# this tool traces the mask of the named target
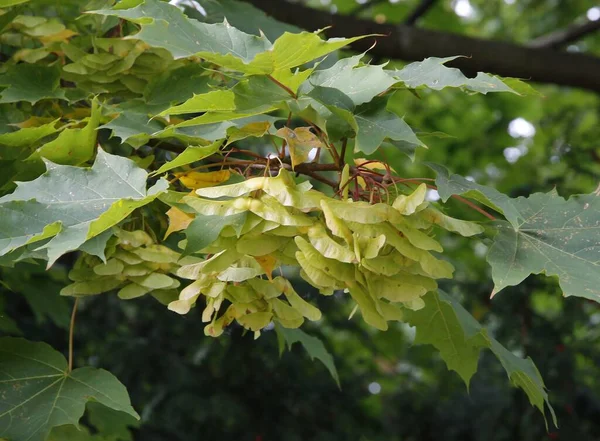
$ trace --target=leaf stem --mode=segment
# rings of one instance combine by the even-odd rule
[[[69,374],[72,370],[73,364],[73,346],[74,328],[77,309],[78,303],[79,298],[76,297],[74,303],[71,316],[69,332],[68,366],[68,370]]]
[[[491,220],[495,221],[497,218],[470,201],[458,195],[452,195],[452,197],[461,202],[465,204],[471,208],[477,211]]]
[[[280,82],[271,75],[266,76],[273,82],[281,88],[285,90],[287,92],[295,99],[297,98],[297,95],[288,87],[282,83]]]

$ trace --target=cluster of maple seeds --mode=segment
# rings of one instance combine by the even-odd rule
[[[346,199],[337,200],[311,188],[308,182],[297,184],[285,169],[281,169],[277,177],[255,177],[239,183],[198,189],[195,194],[184,197],[179,203],[185,204],[200,216],[216,216],[237,221],[225,224],[217,240],[198,252],[206,257],[186,257],[176,275],[194,281],[180,292],[179,299],[169,304],[169,309],[182,314],[188,313],[201,295],[207,299],[202,317],[207,324],[206,335],[218,336],[234,320],[257,336],[272,321],[291,328],[300,326],[305,318],[316,320],[321,317],[320,311],[300,297],[285,278],[271,276],[274,269],[283,266],[299,268],[301,277],[326,296],[340,290],[350,294],[366,322],[380,329],[386,329],[388,320],[402,320],[402,308],[418,309],[424,306],[421,296],[437,288],[436,278],[451,278],[453,269],[449,263],[434,256],[432,252],[442,252],[442,247],[429,233],[434,224],[466,236],[481,233],[481,226],[452,218],[431,207],[425,199],[427,186],[421,185],[412,194],[398,196],[393,204],[358,202]]]
[[[74,282],[61,290],[61,295],[76,296],[88,296],[119,289],[118,294],[119,298],[126,300],[140,297],[147,294],[151,294],[161,302],[166,303],[178,294],[179,280],[170,276],[176,272],[181,255],[167,247],[156,243],[149,234],[142,230],[128,231],[121,229],[115,229],[115,236],[111,238],[104,252],[105,261],[94,255],[83,253],[78,259],[68,276]]]

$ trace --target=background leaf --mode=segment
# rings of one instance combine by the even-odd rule
[[[125,387],[111,374],[103,370],[85,367],[68,372],[67,363],[63,356],[45,343],[35,343],[19,338],[5,337],[0,339],[0,364],[2,368],[0,375],[0,394],[4,397],[0,406],[0,436],[8,438],[12,441],[44,441],[53,427],[68,424],[76,425],[83,414],[87,401],[94,400],[113,409],[127,413],[136,418],[140,418],[132,407]]]
[[[495,293],[508,286],[513,286],[520,283],[531,274],[543,273],[549,276],[557,276],[564,296],[577,296],[600,302],[600,198],[596,194],[572,196],[568,201],[553,192],[547,194],[537,193],[526,198],[520,197],[511,202],[524,220],[516,228],[502,221],[497,224],[498,232],[488,254],[487,259],[491,266]]]
[[[332,356],[326,349],[322,341],[315,337],[307,334],[300,329],[292,329],[286,328],[276,323],[275,328],[278,336],[280,353],[283,351],[284,345],[287,345],[290,350],[294,343],[299,342],[305,349],[311,358],[320,360],[325,366],[339,387],[340,385],[339,377]]]

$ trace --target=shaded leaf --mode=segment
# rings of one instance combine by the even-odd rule
[[[57,426],[69,424],[77,426],[88,401],[94,400],[115,410],[124,412],[134,417],[139,418],[131,404],[125,387],[111,374],[104,370],[86,367],[68,371],[67,362],[63,356],[45,343],[36,343],[18,338],[5,337],[0,339],[0,363],[2,367],[0,374],[0,393],[3,398],[0,408],[0,436],[16,441],[44,441],[51,429]]]
[[[408,322],[417,328],[416,342],[431,344],[437,348],[450,369],[457,371],[468,385],[471,378],[476,369],[480,351],[484,348],[490,349],[497,357],[506,371],[513,385],[522,389],[527,395],[531,404],[539,409],[541,413],[545,415],[544,403],[549,407],[554,424],[556,425],[556,418],[548,400],[548,396],[542,379],[531,358],[522,359],[514,355],[493,338],[489,336],[486,331],[458,302],[442,291],[438,293],[432,292],[423,297],[426,304],[425,308],[419,311],[404,310],[404,314]]]
[[[208,81],[205,68],[201,65],[195,63],[172,70],[170,70],[154,78],[149,82],[144,91],[144,98],[147,104],[152,105],[167,106],[175,102],[181,102],[190,98],[195,94],[209,92]]]
[[[114,136],[119,137],[123,143],[126,142],[136,148],[145,144],[152,135],[163,130],[164,126],[155,120],[150,120],[147,114],[136,113],[131,111],[122,111],[118,116],[108,123],[101,126],[103,128],[112,130]]]
[[[189,225],[185,231],[187,239],[187,244],[184,253],[186,255],[194,253],[201,250],[209,245],[216,240],[223,229],[227,226],[232,226],[239,234],[247,218],[247,212],[243,212],[238,214],[234,214],[229,216],[211,215],[206,215],[198,214],[194,220]]]
[[[373,153],[381,144],[386,139],[397,141],[403,141],[418,146],[425,146],[416,136],[411,128],[405,123],[403,119],[386,109],[384,99],[377,99],[356,109],[355,117],[358,130],[357,131],[355,147],[356,150],[369,154]]]
[[[291,350],[291,348],[294,343],[298,342],[302,345],[313,360],[316,358],[323,363],[335,381],[338,386],[340,386],[339,378],[332,355],[326,349],[322,341],[315,337],[307,334],[300,329],[291,329],[285,328],[280,325],[276,324],[275,327],[277,333],[280,340],[279,346],[280,354],[282,353],[285,345]]]
[[[8,86],[0,92],[0,103],[11,103],[23,101],[29,102],[33,104],[42,99],[65,99],[64,91],[59,88],[60,74],[60,68],[58,66],[46,66],[34,64],[20,63],[10,67],[6,73],[0,75],[0,86]]]

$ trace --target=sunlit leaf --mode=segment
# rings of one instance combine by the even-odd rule
[[[518,93],[497,77],[479,72],[475,78],[467,78],[459,69],[446,67],[444,64],[460,57],[458,56],[442,58],[430,57],[421,62],[412,63],[403,68],[392,73],[393,77],[405,83],[406,86],[412,88],[423,86],[436,90],[440,90],[446,87],[462,87],[466,89],[481,93],[496,92],[507,92]]]

